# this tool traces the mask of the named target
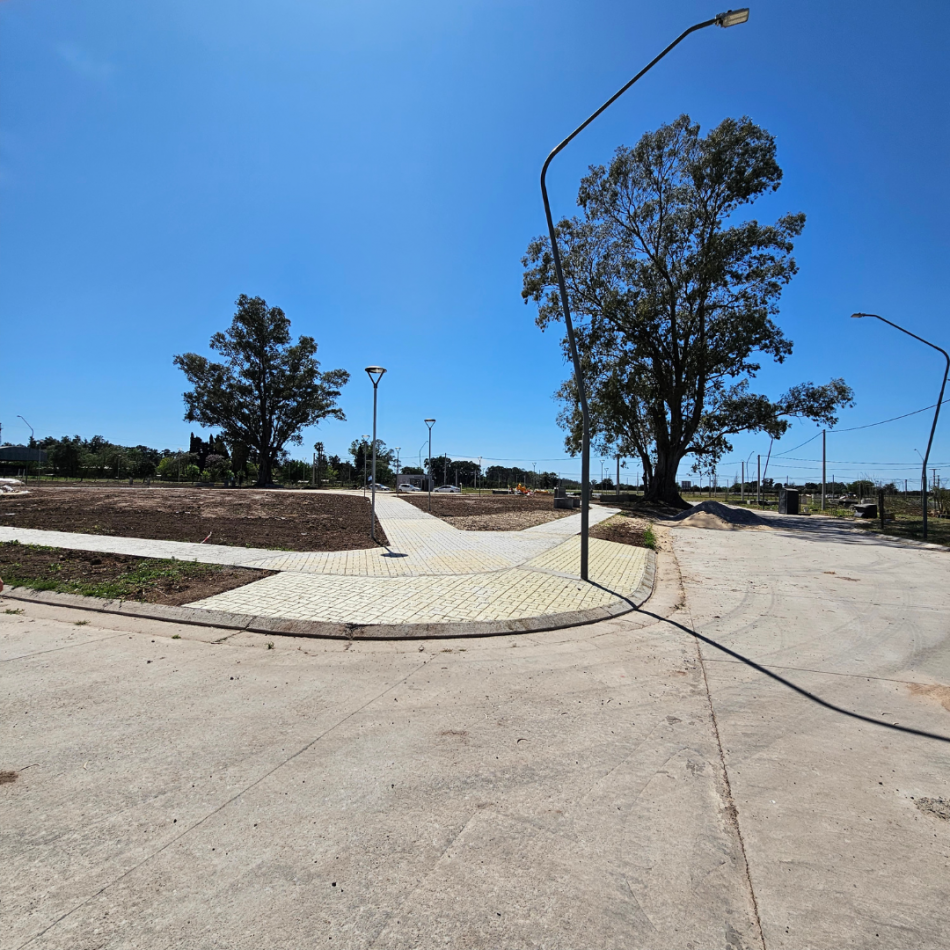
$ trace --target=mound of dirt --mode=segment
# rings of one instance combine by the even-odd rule
[[[672,521],[684,527],[696,527],[723,530],[731,530],[737,527],[768,527],[768,523],[750,510],[728,506],[716,501],[707,500],[675,516]]]

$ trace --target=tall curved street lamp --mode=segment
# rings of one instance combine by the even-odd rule
[[[427,466],[428,480],[428,509],[431,514],[432,475],[432,427],[436,421],[434,418],[427,418],[424,421],[428,427],[429,432],[428,441],[429,445]]]
[[[877,314],[861,313],[853,313],[851,318],[875,318],[889,325],[940,352],[946,360],[946,366],[943,376],[930,434],[925,454],[922,458],[922,503],[923,537],[926,541],[928,530],[927,497],[927,465],[943,399],[948,376],[950,376],[950,355],[940,347],[927,341],[908,330]]]
[[[581,132],[684,39],[692,33],[710,26],[729,27],[745,23],[749,16],[748,8],[723,12],[709,20],[696,24],[685,31],[569,135],[549,154],[542,168],[540,183],[562,307],[567,333],[582,416],[582,464],[581,541],[580,575],[583,580],[588,581],[590,477],[590,421],[585,383],[570,312],[569,302],[546,185],[546,175],[551,161]]]
[[[377,433],[377,404],[378,384],[387,369],[377,366],[368,366],[365,370],[373,384],[373,431],[372,454],[372,480],[371,503],[371,538],[375,543],[375,505],[376,483]]]

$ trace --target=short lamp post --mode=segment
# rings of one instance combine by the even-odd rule
[[[428,428],[428,441],[429,445],[427,470],[428,474],[428,509],[431,514],[432,475],[432,427],[436,421],[434,418],[428,418],[424,420]]]
[[[387,369],[377,366],[368,366],[365,370],[373,384],[373,415],[372,470],[371,511],[371,538],[375,543],[375,511],[377,442],[377,406],[378,384]],[[365,451],[364,453],[364,466],[365,464]]]
[[[941,406],[943,399],[948,376],[950,376],[950,355],[943,349],[879,315],[866,313],[854,313],[851,318],[875,318],[889,325],[940,352],[946,361],[946,365],[942,375],[942,380],[930,434],[925,454],[922,458],[922,503],[923,537],[926,541],[928,530],[927,487],[927,466]]]
[[[581,481],[582,485],[580,575],[583,580],[588,581],[590,481],[590,421],[585,381],[571,317],[568,294],[558,246],[556,230],[550,207],[546,185],[546,175],[551,161],[581,132],[684,39],[692,33],[710,26],[731,27],[748,21],[749,9],[725,11],[711,19],[694,25],[685,31],[549,153],[542,169],[540,184],[564,319],[573,366],[575,383],[582,416]]]

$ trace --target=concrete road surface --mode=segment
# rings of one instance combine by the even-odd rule
[[[824,708],[704,643],[701,652],[766,944],[770,947],[950,947],[950,744],[888,728],[895,725],[950,737],[950,552],[896,542],[824,519],[774,519],[773,525],[797,525],[796,529],[717,531],[677,529],[671,532],[687,595],[687,609],[675,619],[836,706],[875,720],[873,725]]]
[[[657,592],[641,613],[585,627],[526,636],[413,643],[306,641],[169,625],[7,601],[0,611],[0,767],[18,775],[0,786],[0,946],[43,948],[541,947],[545,948],[946,947],[950,930],[950,822],[921,800],[950,799],[950,744],[897,731],[888,722],[950,736],[947,555],[810,530],[714,531],[674,529],[661,552]],[[874,725],[826,708],[693,637],[694,629],[836,706],[866,714]]]

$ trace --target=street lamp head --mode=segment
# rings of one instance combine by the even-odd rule
[[[365,369],[375,387],[377,385],[382,376],[386,372],[385,368],[378,366],[367,366]]]
[[[432,425],[437,421],[433,418],[428,418],[423,420],[431,429],[431,425]]]
[[[716,16],[715,21],[721,27],[726,28],[742,24],[748,21],[749,17],[749,8],[742,8],[737,10],[729,10]]]
[[[854,319],[869,317],[873,317],[876,315],[860,312],[856,312],[851,315],[851,318]]]

